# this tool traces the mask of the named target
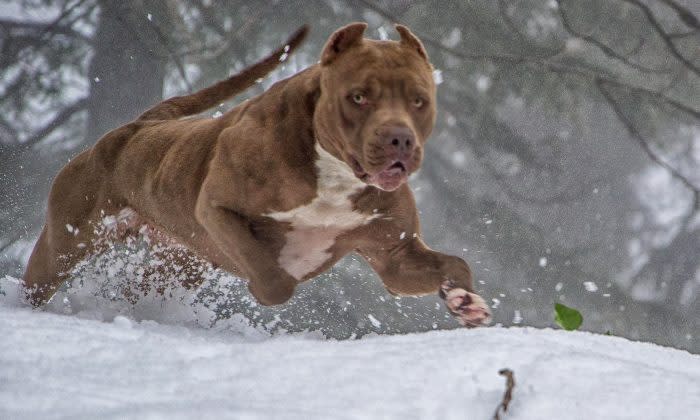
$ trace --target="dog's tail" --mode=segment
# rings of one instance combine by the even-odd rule
[[[273,70],[291,54],[304,40],[308,32],[308,26],[304,25],[289,38],[285,45],[279,48],[262,60],[227,79],[189,95],[170,98],[161,102],[139,116],[137,120],[162,120],[175,119],[186,116],[197,114],[215,106],[254,85],[256,81],[265,76]]]

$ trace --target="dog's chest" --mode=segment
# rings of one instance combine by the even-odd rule
[[[368,186],[355,177],[351,169],[343,162],[335,158],[317,144],[316,149],[319,157],[316,163],[318,180],[316,197],[310,202],[285,212],[272,212],[265,215],[281,222],[288,222],[291,226],[291,230],[285,234],[285,243],[280,252],[277,263],[297,280],[302,280],[306,275],[316,270],[333,255],[329,252],[338,235],[370,222],[378,214],[367,214],[354,210],[350,197]]]

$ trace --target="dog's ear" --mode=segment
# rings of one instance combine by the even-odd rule
[[[329,65],[337,56],[352,46],[362,41],[362,37],[364,32],[367,27],[367,23],[361,23],[357,22],[344,26],[333,33],[325,44],[321,57],[321,65]]]
[[[429,61],[427,53],[421,41],[405,26],[398,24],[394,27],[400,35],[400,43],[414,50],[427,61]]]

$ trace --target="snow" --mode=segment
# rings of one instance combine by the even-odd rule
[[[490,88],[491,84],[491,80],[488,76],[482,75],[478,75],[476,78],[476,85],[477,89],[480,93],[484,93]]]
[[[442,71],[438,69],[435,69],[432,74],[433,76],[434,82],[436,85],[440,85],[444,80],[443,78]]]
[[[505,379],[496,372],[505,367],[514,370],[516,385],[506,420],[547,418],[664,419],[692,418],[700,411],[700,356],[669,348],[590,333],[528,328],[457,329],[415,334],[387,336],[375,335],[354,340],[333,341],[314,333],[270,335],[247,325],[244,319],[236,318],[206,328],[187,320],[137,320],[121,314],[104,321],[91,314],[66,315],[30,309],[15,303],[16,293],[4,281],[0,307],[0,418],[5,419],[132,419],[234,418],[239,419],[371,419],[490,419],[505,390]]]
[[[590,292],[594,292],[598,291],[598,287],[596,283],[591,281],[584,281],[583,284],[586,291]]]
[[[523,320],[523,318],[520,310],[514,310],[514,315],[512,321],[515,324],[520,324]]]
[[[456,48],[462,40],[462,33],[460,29],[455,26],[447,36],[443,38],[442,43],[446,46],[450,48]]]
[[[375,328],[377,328],[381,327],[381,322],[376,319],[373,315],[369,314],[367,316],[371,323]]]

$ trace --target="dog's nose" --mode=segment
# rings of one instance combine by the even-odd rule
[[[399,154],[402,157],[408,157],[412,154],[415,147],[415,138],[411,129],[405,126],[396,125],[396,126],[383,127],[379,132],[380,139],[385,148]]]

